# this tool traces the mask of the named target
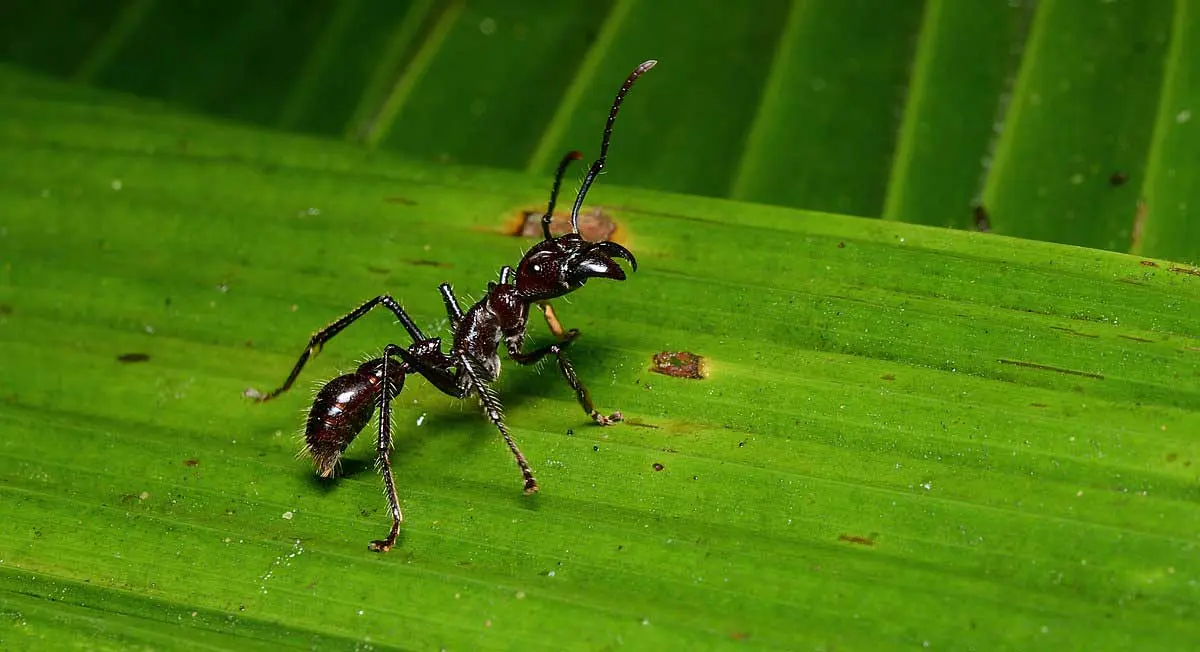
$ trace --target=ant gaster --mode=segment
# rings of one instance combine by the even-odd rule
[[[366,361],[353,372],[330,380],[317,394],[305,423],[305,452],[311,455],[320,477],[332,477],[346,448],[378,411],[377,465],[382,475],[393,525],[385,539],[371,542],[369,549],[384,553],[395,545],[402,517],[389,457],[392,450],[391,403],[402,389],[406,375],[419,374],[444,393],[457,398],[477,396],[489,421],[498,429],[521,471],[526,495],[539,490],[532,469],[514,441],[503,418],[501,403],[491,386],[500,374],[499,347],[503,344],[510,358],[519,365],[532,365],[552,355],[585,412],[599,425],[609,425],[622,419],[621,413],[600,414],[564,352],[579,333],[575,328],[564,333],[547,301],[581,288],[591,277],[625,280],[625,272],[614,259],[625,259],[635,271],[637,261],[629,250],[612,241],[585,241],[579,233],[578,217],[588,190],[604,168],[614,122],[624,97],[637,79],[658,62],[650,59],[633,70],[616,95],[605,126],[599,157],[589,168],[571,210],[571,232],[553,238],[550,227],[561,182],[568,164],[583,157],[578,151],[569,152],[558,165],[546,213],[542,217],[543,239],[526,253],[515,270],[507,266],[501,269],[498,282],[490,282],[485,296],[464,313],[449,283],[439,285],[454,339],[449,352],[443,352],[441,338],[425,336],[401,306],[388,294],[370,300],[314,334],[282,386],[266,394],[248,388],[246,395],[260,402],[275,398],[292,386],[307,361],[340,332],[380,304],[392,312],[414,342],[406,348],[389,342],[380,357]],[[523,351],[531,304],[538,306],[559,342],[530,351]]]

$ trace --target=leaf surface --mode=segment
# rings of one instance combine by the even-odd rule
[[[584,332],[570,354],[602,409],[623,409],[628,422],[606,429],[590,426],[555,371],[507,368],[498,386],[512,430],[539,475],[542,492],[526,498],[508,452],[474,405],[450,401],[412,377],[396,405],[396,467],[406,519],[401,544],[385,556],[366,551],[388,525],[368,432],[350,450],[341,479],[317,482],[293,435],[311,398],[300,388],[265,406],[247,403],[240,392],[281,382],[311,332],[378,292],[391,292],[427,331],[442,324],[439,281],[474,299],[530,242],[509,235],[520,209],[543,202],[548,179],[488,169],[435,166],[341,144],[232,126],[0,69],[0,151],[0,361],[0,642],[18,648],[238,647],[510,648],[957,647],[1176,649],[1198,638],[1200,503],[1200,355],[1197,270],[1175,263],[1000,237],[600,185],[590,204],[611,213],[641,265],[626,283],[596,281],[557,305],[560,319]],[[301,379],[320,382],[403,335],[388,317],[373,314],[329,344]],[[684,349],[706,357],[711,374],[701,381],[651,373],[653,354]]]

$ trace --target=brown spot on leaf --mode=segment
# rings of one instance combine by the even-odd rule
[[[730,639],[737,641],[745,640],[749,638],[749,633],[741,631],[735,631],[730,634]]]
[[[1129,180],[1129,175],[1123,171],[1114,171],[1109,179],[1110,186],[1117,187],[1124,185]]]
[[[1000,363],[1026,368],[1034,369],[1091,378],[1099,380],[1103,380],[1105,376],[1095,373],[1075,370],[1057,367],[1030,362],[1019,361],[1004,359],[999,359]]]
[[[145,353],[125,353],[117,356],[117,361],[124,363],[135,363],[150,361],[150,355]]]
[[[882,375],[881,379],[887,381],[894,381],[896,377],[895,376],[894,374],[889,374]]]
[[[1148,339],[1135,336],[1120,334],[1119,337],[1133,341],[1143,343],[1153,343],[1153,340]]]
[[[1072,335],[1090,338],[1098,338],[1098,335],[1084,333],[1069,328],[1054,326],[1052,326],[1049,328],[1060,331],[1065,332]]]
[[[196,467],[200,463],[198,459],[191,458],[184,460],[183,465],[190,467]]]
[[[624,423],[631,426],[652,429],[660,429],[660,426],[649,423],[639,419],[634,418],[632,419],[626,419]]]
[[[855,535],[841,534],[838,540],[855,544],[869,546],[875,546],[874,534],[869,538]]]
[[[1176,265],[1171,265],[1168,269],[1170,272],[1181,273],[1200,277],[1200,269]]]
[[[1166,460],[1168,463],[1175,462],[1178,458],[1178,454],[1174,452],[1166,454]]]
[[[600,241],[604,240],[619,241],[619,237],[614,237],[618,231],[618,226],[609,213],[600,208],[588,208],[580,212],[579,219],[580,236],[589,241]],[[545,208],[530,207],[518,211],[513,226],[507,230],[510,234],[519,237],[541,238],[543,235],[541,221],[545,213]],[[570,211],[555,211],[551,224],[551,235],[557,237],[571,231]]]
[[[652,468],[656,471],[661,471],[665,468],[663,464],[655,462],[652,466]]]
[[[1139,262],[1142,266],[1151,267],[1156,267],[1160,266],[1155,262],[1150,260],[1143,260]]]
[[[654,355],[651,371],[665,375],[679,378],[702,379],[707,376],[706,362],[702,357],[688,351],[670,352],[664,351]]]
[[[453,264],[445,262],[426,259],[413,259],[408,261],[411,264],[417,266],[424,266],[442,268],[452,268]]]
[[[1030,403],[1030,406],[1040,408],[1047,408],[1048,406],[1047,404],[1034,402],[1035,403]]]
[[[844,242],[845,241],[840,241],[837,246],[840,249],[844,249],[846,246]]]

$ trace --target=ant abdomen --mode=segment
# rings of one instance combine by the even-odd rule
[[[361,365],[352,373],[337,377],[330,381],[318,392],[307,418],[305,432],[305,450],[311,455],[320,477],[332,477],[342,454],[369,422],[378,404],[383,387],[384,358],[375,358]],[[390,358],[387,362],[391,398],[398,394],[404,384],[405,363]]]

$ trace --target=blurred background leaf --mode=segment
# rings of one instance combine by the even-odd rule
[[[753,3],[620,0],[515,3],[498,0],[388,2],[384,0],[215,2],[135,0],[36,2],[17,0],[0,8],[0,58],[25,67],[258,125],[347,138],[435,162],[483,165],[547,173],[566,149],[595,146],[595,129],[619,80],[642,59],[659,58],[670,72],[638,94],[641,109],[624,118],[618,141],[626,159],[608,172],[612,183],[925,224],[965,228],[1187,261],[1200,259],[1200,231],[1192,214],[1200,204],[1193,88],[1187,81],[1197,55],[1189,0],[985,0],[965,4],[948,0],[765,0]]]

